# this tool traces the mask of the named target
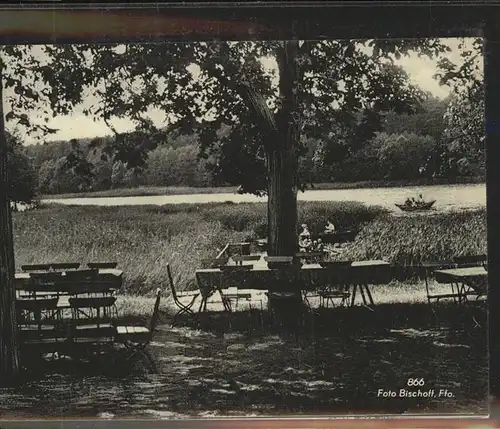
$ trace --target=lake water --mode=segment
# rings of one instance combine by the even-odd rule
[[[407,197],[416,197],[419,193],[423,194],[425,200],[436,200],[435,207],[438,211],[446,211],[460,209],[474,209],[486,206],[486,184],[467,184],[465,185],[450,185],[403,187],[371,188],[331,190],[308,190],[304,193],[299,192],[298,201],[357,201],[369,205],[379,205],[398,212],[398,208],[393,205],[396,203],[403,203]],[[98,205],[109,206],[132,205],[161,205],[170,204],[223,202],[230,201],[235,203],[248,202],[266,202],[268,197],[259,197],[247,194],[222,193],[217,194],[168,195],[162,196],[111,197],[87,198],[53,199],[43,200],[47,202],[74,205]]]

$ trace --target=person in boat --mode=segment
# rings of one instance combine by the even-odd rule
[[[324,231],[326,233],[335,233],[336,231],[335,225],[330,221],[332,220],[327,220],[327,224]]]
[[[421,194],[419,194],[419,197],[417,201],[417,204],[420,205],[424,204],[425,202],[423,198],[423,195]]]

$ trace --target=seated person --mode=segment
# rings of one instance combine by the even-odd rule
[[[329,220],[328,219],[325,229],[325,233],[333,233],[337,230],[336,229],[333,223]]]
[[[321,239],[318,239],[315,248],[316,251],[322,251],[320,252],[324,251],[324,245]]]
[[[299,239],[299,243],[300,251],[303,252],[307,252],[311,250],[313,243],[310,237],[302,237]]]
[[[310,237],[310,233],[306,224],[303,224],[301,225],[302,229],[301,233],[299,234],[299,238],[301,238]]]

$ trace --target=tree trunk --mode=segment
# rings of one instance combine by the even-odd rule
[[[278,51],[277,58],[280,75],[279,89],[281,105],[276,117],[278,136],[276,141],[267,146],[268,182],[268,255],[273,256],[292,256],[298,251],[297,217],[298,154],[299,144],[299,125],[297,119],[297,85],[299,78],[299,73],[296,61],[299,45],[299,41],[286,41],[283,48]],[[285,272],[276,279],[274,286],[276,291],[293,293],[285,299],[278,296],[269,296],[269,308],[275,316],[275,322],[284,327],[297,333],[303,321],[304,305],[302,301],[300,281],[297,270],[292,267],[288,276]]]
[[[268,147],[267,155],[268,171],[268,254],[274,256],[291,256],[295,254],[298,248],[297,225],[297,188],[299,127],[294,115],[297,110],[297,100],[296,93],[297,89],[298,73],[296,62],[298,47],[298,41],[286,41],[283,48],[278,53],[277,57],[280,75],[279,91],[282,105],[277,115],[278,140]]]
[[[19,374],[19,357],[17,337],[17,328],[15,312],[15,270],[11,208],[8,194],[7,149],[3,109],[2,80],[0,71],[0,384],[5,384],[13,382]]]

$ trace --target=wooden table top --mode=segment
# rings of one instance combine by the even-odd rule
[[[451,278],[456,278],[479,277],[484,277],[488,274],[484,267],[480,266],[476,267],[468,267],[447,269],[439,270],[435,270],[434,273],[445,277],[447,276]]]
[[[364,261],[354,261],[351,266],[352,268],[371,267],[387,267],[391,265],[387,262],[382,260],[366,260]],[[248,272],[278,271],[279,270],[271,269],[267,266],[267,262],[262,258],[258,261],[253,261],[247,265],[253,265],[253,269],[249,270]],[[301,270],[331,270],[331,268],[326,268],[322,267],[319,263],[311,263],[309,264],[305,264],[301,266]],[[206,268],[196,270],[196,274],[211,273],[219,273],[224,272],[218,268]],[[246,265],[244,262],[242,266]]]
[[[36,271],[34,272],[23,272],[15,273],[15,279],[18,280],[28,279],[30,278],[30,274],[34,274],[53,273],[52,271]],[[99,269],[98,272],[99,275],[113,275],[119,277],[123,276],[123,272],[122,270],[114,269]],[[62,272],[62,276],[64,277],[65,273],[66,272]],[[71,271],[74,272],[78,272],[76,271]]]

